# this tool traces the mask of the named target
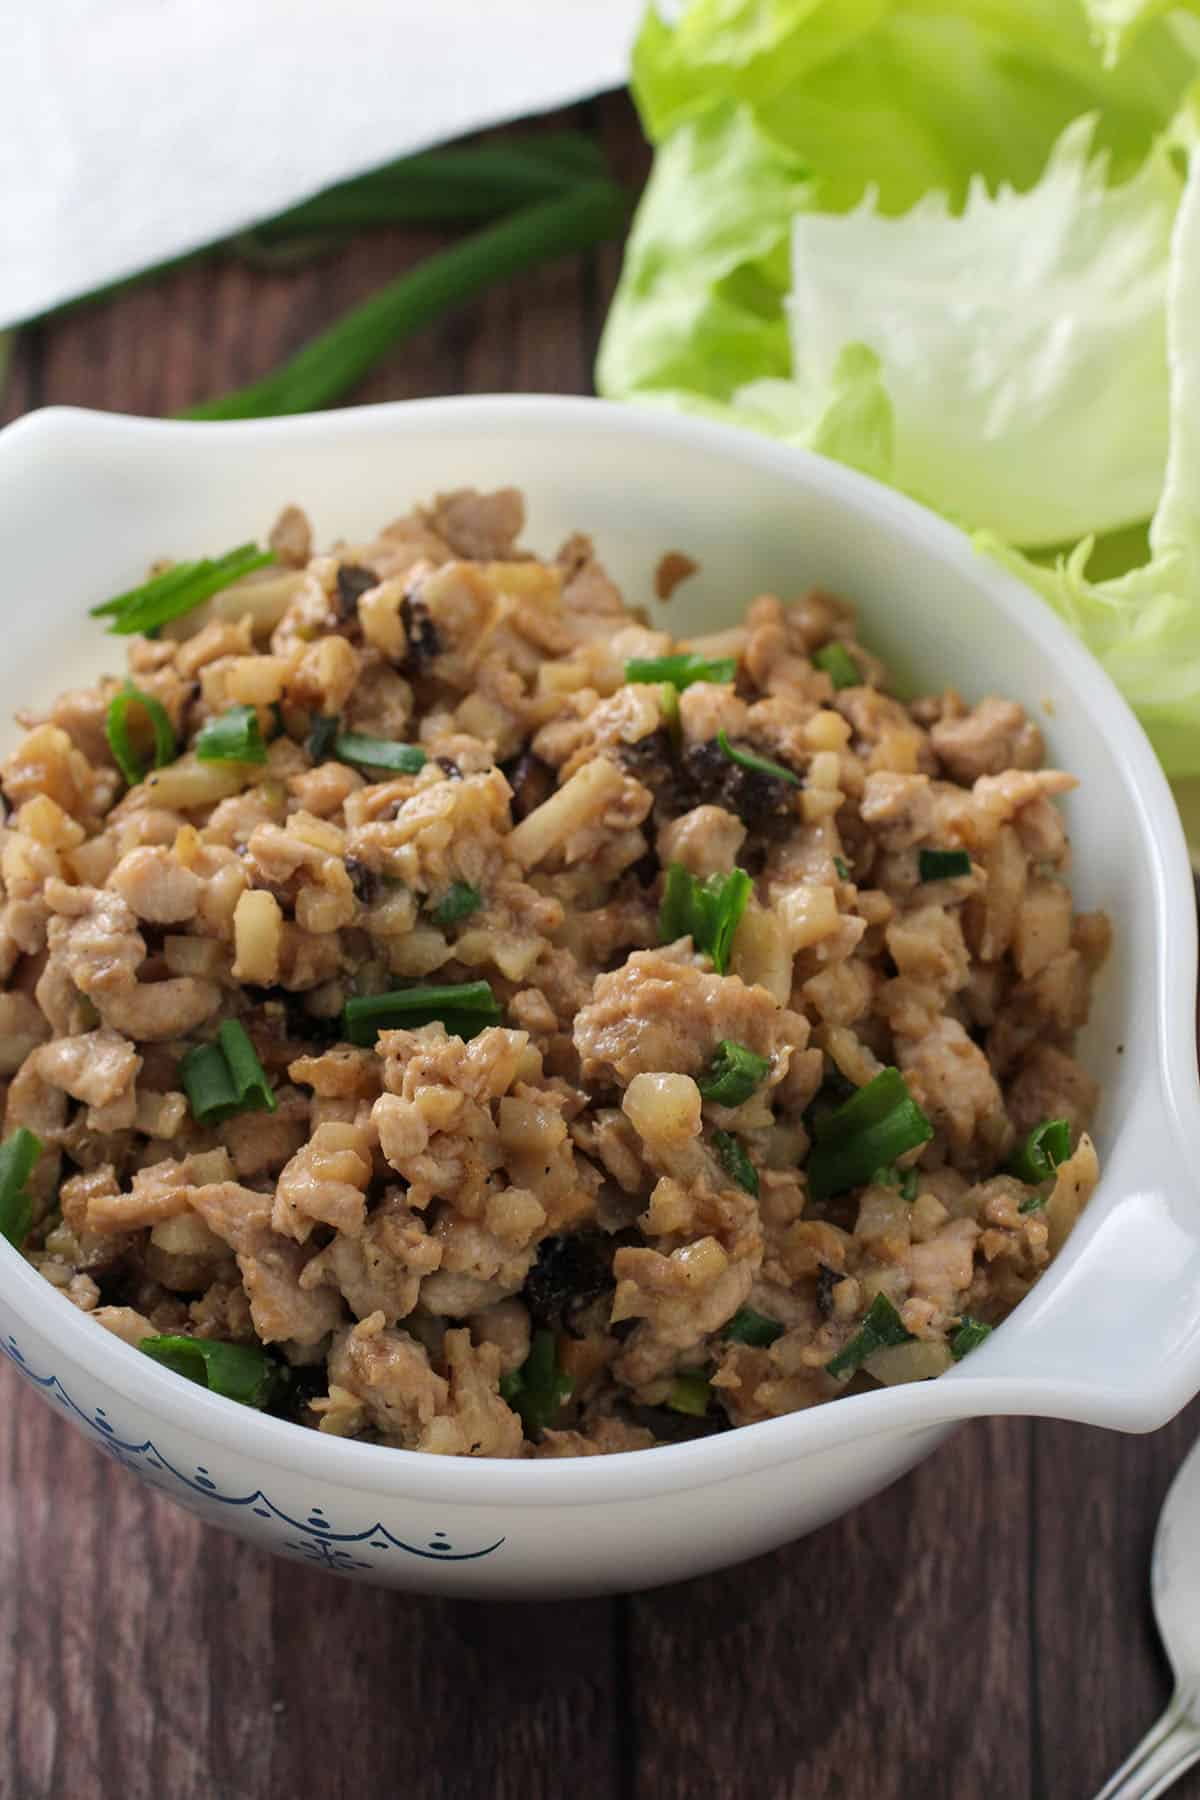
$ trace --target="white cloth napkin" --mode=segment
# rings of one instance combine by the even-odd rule
[[[645,0],[16,0],[0,7],[0,326],[28,318],[83,292],[246,227],[334,183],[410,151],[498,122],[563,105],[626,80],[630,43]]]

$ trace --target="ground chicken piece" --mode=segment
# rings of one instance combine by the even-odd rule
[[[930,741],[939,761],[953,779],[964,785],[971,785],[981,776],[996,776],[1007,770],[1031,770],[1039,768],[1045,751],[1041,733],[1017,703],[990,696],[960,718],[938,720],[930,730]]]
[[[341,1297],[326,1288],[303,1289],[299,1282],[310,1256],[297,1244],[270,1230],[271,1198],[227,1180],[187,1189],[188,1203],[235,1252],[250,1306],[256,1333],[262,1342],[293,1341],[302,1345],[316,1344],[341,1322]]]
[[[659,860],[664,867],[673,862],[680,862],[691,874],[700,876],[731,871],[747,835],[746,827],[733,814],[718,806],[701,805],[669,822],[659,830],[657,844]]]
[[[1032,1049],[1007,1090],[1007,1108],[1016,1131],[1024,1135],[1046,1118],[1067,1118],[1073,1140],[1089,1126],[1099,1097],[1099,1086],[1072,1056],[1054,1046],[1042,1044]]]
[[[439,1267],[442,1247],[428,1235],[424,1223],[395,1191],[375,1210],[358,1236],[339,1231],[330,1244],[307,1264],[301,1276],[301,1286],[307,1289],[323,1284],[340,1290],[354,1316],[361,1320],[379,1312],[390,1326],[409,1314],[416,1304],[422,1278]]]
[[[646,683],[621,686],[613,696],[600,701],[591,689],[568,698],[564,714],[544,726],[532,739],[533,755],[558,770],[560,782],[565,782],[582,764],[604,751],[619,753],[622,747],[642,744],[660,730],[663,722],[659,689]]]
[[[171,851],[161,846],[147,846],[132,850],[122,857],[109,877],[107,885],[119,893],[139,919],[154,924],[184,923],[195,916],[202,884],[196,874],[181,863]]]
[[[255,1340],[254,1324],[247,1295],[239,1281],[221,1279],[212,1282],[198,1300],[189,1305],[189,1318],[197,1338],[252,1344]]]
[[[292,504],[282,509],[272,528],[268,541],[277,561],[288,568],[303,569],[312,556],[312,539],[310,523],[304,511]]]
[[[327,1359],[331,1396],[337,1387],[355,1397],[364,1408],[366,1420],[388,1441],[405,1448],[416,1449],[425,1430],[448,1403],[449,1383],[431,1367],[428,1352],[407,1333],[387,1329],[382,1311],[338,1335]],[[329,1429],[323,1419],[321,1429]]]
[[[617,1249],[612,1267],[618,1282],[612,1308],[612,1324],[631,1317],[642,1321],[626,1341],[612,1368],[617,1381],[638,1390],[675,1371],[685,1354],[726,1323],[747,1300],[755,1275],[751,1259],[731,1262],[714,1238],[707,1238],[685,1245],[666,1256],[655,1250],[631,1247]]]
[[[1006,1114],[1001,1092],[984,1053],[975,1045],[958,1022],[946,1016],[916,1042],[900,1039],[897,1045],[898,1062],[913,1095],[946,1141],[950,1161],[957,1167],[969,1169],[1001,1160],[1010,1148],[1014,1135]]]
[[[365,1220],[367,1188],[373,1174],[372,1133],[354,1124],[330,1122],[317,1125],[310,1141],[292,1157],[278,1178],[272,1213],[272,1227],[278,1234],[306,1243],[316,1225],[330,1225],[349,1238],[361,1234]]]
[[[934,1236],[923,1242],[912,1244],[907,1259],[912,1296],[931,1302],[943,1323],[961,1312],[963,1298],[971,1284],[975,1244],[979,1236],[979,1226],[970,1218],[950,1219]]]
[[[0,1077],[15,1074],[30,1053],[49,1036],[51,1027],[40,1006],[26,994],[14,991],[0,992]]]
[[[131,908],[119,894],[83,887],[68,887],[64,882],[52,881],[46,885],[46,899],[54,915],[47,930],[51,956],[61,962],[75,988],[99,1002],[104,995],[129,988],[146,956],[146,948]]]
[[[516,488],[504,488],[485,494],[469,488],[438,496],[432,508],[422,516],[426,524],[455,554],[468,560],[491,561],[505,560],[513,555],[515,542],[525,524],[524,496]]]
[[[468,1330],[447,1331],[444,1344],[449,1380],[449,1393],[446,1411],[436,1416],[423,1433],[417,1448],[437,1454],[501,1457],[519,1456],[523,1438],[522,1422],[499,1396],[500,1352],[497,1346],[488,1342],[474,1347]]]
[[[696,1075],[707,1066],[720,1040],[731,1039],[760,1055],[771,1057],[782,1041],[807,1042],[807,1036],[765,988],[745,985],[739,977],[714,975],[663,950],[633,953],[621,968],[596,978],[592,1000],[575,1019],[574,1038],[586,1081],[615,1079],[625,1086],[640,1072],[668,1071]]]
[[[115,1336],[136,1349],[144,1339],[157,1335],[156,1328],[143,1314],[128,1306],[103,1306],[95,1309],[91,1315],[94,1320]]]
[[[38,1051],[39,1069],[44,1081],[63,1089],[88,1106],[88,1126],[102,1133],[132,1127],[136,1111],[136,1079],[143,1061],[129,1041],[107,1027],[77,1036],[56,1038]]]
[[[506,856],[501,836],[509,830],[509,785],[500,770],[494,769],[485,774],[437,782],[418,791],[399,805],[394,817],[353,827],[348,831],[347,852],[367,868],[405,884],[418,893],[443,893],[457,881],[479,888],[490,888]]]
[[[235,1174],[242,1180],[264,1175],[277,1175],[301,1149],[310,1135],[310,1102],[295,1089],[277,1088],[276,1093],[276,1111],[270,1114],[255,1112],[234,1115],[217,1127],[220,1138],[229,1152]]]

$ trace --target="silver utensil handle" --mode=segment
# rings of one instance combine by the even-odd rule
[[[1097,1796],[1095,1800],[1153,1800],[1164,1792],[1190,1767],[1200,1759],[1200,1728],[1191,1717],[1191,1697],[1177,1690],[1163,1716]]]

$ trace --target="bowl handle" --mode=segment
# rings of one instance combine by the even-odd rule
[[[1200,1158],[1200,1102],[1189,1093],[1182,1109],[1161,1089],[1157,1104],[1139,1103],[1136,1140],[1118,1132],[1092,1206],[1099,1204],[1101,1215],[1086,1241],[1069,1239],[1058,1260],[1020,1306],[1020,1331],[999,1331],[946,1378],[945,1386],[975,1391],[979,1410],[1037,1414],[1135,1431],[1158,1429],[1200,1391],[1200,1186],[1194,1173]],[[984,1395],[1001,1380],[1005,1396]],[[1196,1121],[1186,1134],[1180,1123],[1181,1114]]]

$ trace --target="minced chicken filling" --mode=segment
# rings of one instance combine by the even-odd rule
[[[856,634],[852,608],[824,592],[751,598],[741,623],[713,637],[675,640],[628,607],[581,536],[544,562],[519,547],[520,495],[445,495],[364,542],[314,556],[306,517],[289,507],[272,532],[273,559],[129,646],[129,679],[63,695],[3,764],[0,1083],[8,1161],[33,1161],[9,1183],[7,1233],[58,1292],[109,1330],[195,1380],[323,1431],[438,1454],[559,1456],[631,1449],[785,1414],[870,1385],[938,1375],[1011,1311],[1055,1254],[1098,1177],[1087,1127],[1097,1088],[1070,1052],[1110,937],[1104,915],[1073,913],[1058,796],[1074,778],[1045,767],[1039,728],[1014,702],[945,692],[904,705]]]

